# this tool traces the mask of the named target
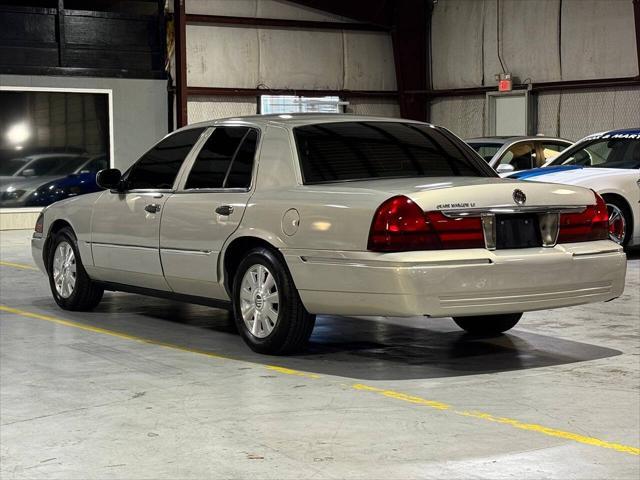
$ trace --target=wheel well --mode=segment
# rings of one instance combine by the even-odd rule
[[[624,197],[618,194],[614,193],[605,193],[601,195],[605,201],[605,202],[610,201],[614,202],[623,207],[629,215],[629,224],[627,228],[628,231],[632,232],[634,227],[634,223],[635,219],[633,217],[633,212],[630,205]]]
[[[57,219],[59,220],[54,221],[50,228],[49,227],[49,232],[46,238],[45,243],[43,250],[43,258],[45,266],[49,265],[48,264],[48,260],[50,253],[51,240],[53,235],[62,229],[66,227],[72,229],[71,225],[65,220]]]
[[[284,259],[278,249],[268,242],[262,239],[255,237],[239,237],[231,242],[225,251],[223,263],[224,273],[224,284],[227,291],[231,296],[233,279],[242,260],[247,252],[255,248],[263,247],[268,249],[277,254],[286,266]]]

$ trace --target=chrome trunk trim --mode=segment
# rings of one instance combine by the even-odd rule
[[[561,205],[539,206],[526,206],[504,205],[505,206],[481,207],[473,208],[455,209],[441,210],[440,212],[444,215],[451,218],[462,217],[477,217],[486,214],[503,214],[534,213],[539,213],[543,214],[548,213],[578,213],[582,212],[586,209],[586,205]]]

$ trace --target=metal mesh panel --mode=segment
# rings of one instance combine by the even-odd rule
[[[560,93],[540,93],[537,98],[537,127],[535,132],[549,136],[558,136],[559,122],[559,111]]]
[[[577,140],[591,133],[607,130],[640,126],[640,88],[620,88],[597,89],[551,93],[541,93],[538,97],[538,132],[556,135],[572,140]]]
[[[346,113],[351,113],[361,115],[366,115],[392,117],[400,118],[400,111],[398,102],[396,100],[382,99],[364,99],[360,98],[354,99],[347,99],[349,105],[345,108]]]
[[[237,97],[203,96],[194,96],[188,98],[187,108],[189,124],[208,120],[246,115],[252,115],[257,113],[257,99],[252,97],[245,97],[241,96]]]
[[[435,99],[431,102],[431,123],[438,125],[443,126],[462,138],[469,138],[483,135],[485,111],[485,96],[465,96],[461,97],[450,97]]]

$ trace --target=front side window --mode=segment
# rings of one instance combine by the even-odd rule
[[[190,189],[248,188],[251,180],[251,175],[256,148],[257,138],[256,130],[245,127],[217,127],[202,148],[195,161],[187,180],[185,188]]]
[[[305,184],[387,178],[435,177],[442,176],[489,176],[488,170],[483,170],[481,160],[471,154],[461,142],[437,129],[426,125],[408,123],[363,121],[351,122],[323,123],[298,127],[293,129]]]
[[[550,164],[553,165],[576,165],[588,167],[613,168],[635,169],[640,167],[640,140],[636,139],[599,139],[574,148],[561,155]]]
[[[136,164],[131,168],[125,178],[127,189],[171,189],[182,163],[197,141],[204,129],[200,127],[181,131],[171,135],[164,139],[140,158]]]
[[[515,171],[531,169],[536,166],[535,159],[536,156],[534,144],[530,143],[517,143],[511,147],[505,152],[500,160],[500,165],[505,164],[513,165]]]

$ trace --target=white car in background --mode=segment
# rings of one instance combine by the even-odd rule
[[[512,173],[509,178],[549,183],[560,183],[591,188],[603,197],[609,210],[609,234],[611,239],[622,245],[635,246],[640,245],[640,128],[635,128],[597,133],[586,137],[547,163],[542,168]]]

